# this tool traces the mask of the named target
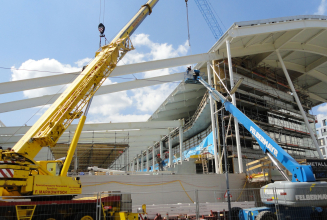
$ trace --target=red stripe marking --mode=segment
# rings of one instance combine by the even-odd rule
[[[90,203],[95,204],[97,200],[95,199],[87,199],[85,200],[64,200],[46,201],[33,201],[21,202],[23,201],[17,202],[9,202],[11,203],[1,201],[0,203],[0,207],[5,206],[25,205],[49,205],[70,204],[81,204]],[[102,198],[101,201],[104,202],[117,202],[121,201],[121,197],[119,196],[108,196],[110,197]],[[43,195],[41,196],[45,196],[47,195]],[[42,197],[39,198],[42,199]]]
[[[9,173],[12,178],[13,178],[13,174],[10,169],[6,169],[8,173]]]
[[[4,170],[0,169],[0,173],[5,177],[7,177],[7,175],[2,171]]]

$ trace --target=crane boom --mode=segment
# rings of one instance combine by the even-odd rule
[[[62,134],[74,120],[81,117],[80,123],[85,121],[85,116],[82,116],[83,110],[85,106],[103,83],[116,67],[118,62],[122,59],[127,52],[134,49],[129,37],[149,14],[151,14],[153,8],[159,0],[148,0],[148,1],[125,26],[109,44],[101,47],[96,53],[95,57],[91,62],[61,95],[16,144],[11,151],[0,151],[0,172],[5,170],[11,173],[12,175],[0,177],[0,194],[5,195],[47,194],[76,194],[81,193],[81,187],[79,179],[72,180],[72,179],[62,175],[59,177],[50,172],[46,162],[36,162],[33,159],[43,147],[54,147]],[[53,185],[51,190],[47,190],[46,185],[52,183],[60,187],[55,190]],[[68,157],[65,162],[65,174],[72,159]],[[79,133],[83,129],[79,129]],[[43,175],[42,179],[39,175]]]
[[[151,11],[153,7],[159,0],[149,0],[120,32],[112,41],[111,43],[102,47],[97,51],[96,56],[88,66],[84,70],[62,94],[42,116],[17,143],[12,149],[17,153],[23,154],[31,160],[35,157],[42,147],[47,146],[51,147],[55,145],[61,135],[67,128],[71,124],[74,119],[79,118],[84,107],[106,79],[115,68],[118,62],[129,50],[134,49],[129,39],[131,35],[144,19]]]
[[[217,101],[222,103],[227,111],[228,111],[252,134],[259,144],[264,153],[267,153],[277,159],[286,169],[292,173],[292,182],[314,182],[316,181],[310,165],[301,165],[293,158],[281,147],[271,138],[258,126],[244,114],[235,106],[225,98],[225,97],[212,87],[199,76],[199,82],[203,84],[208,90],[211,96]]]
[[[217,101],[222,103],[227,111],[229,111],[253,136],[257,141],[263,152],[269,156],[269,157],[279,170],[281,170],[275,160],[279,161],[292,175],[292,180],[290,181],[285,173],[281,172],[287,181],[277,181],[261,187],[260,192],[261,201],[266,204],[275,205],[277,200],[279,205],[284,205],[296,207],[312,206],[313,204],[316,206],[327,206],[327,200],[323,199],[325,194],[327,196],[327,182],[317,182],[310,165],[304,165],[300,164],[285,151],[274,141],[258,126],[244,114],[226,98],[206,82],[200,77],[198,77],[198,81],[208,89],[210,95]],[[275,195],[276,189],[281,194]],[[236,92],[233,87],[232,91]]]

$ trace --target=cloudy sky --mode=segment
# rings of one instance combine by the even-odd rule
[[[2,1],[0,9],[0,82],[10,81],[78,71],[93,58],[99,44],[99,35],[97,28],[100,21],[106,25],[106,37],[110,41],[138,10],[145,0],[103,0],[95,1],[77,0],[65,1],[61,0],[53,1],[21,1]],[[188,46],[187,37],[186,9],[184,0],[160,0],[149,17],[145,20],[132,37],[133,44],[136,49],[128,54],[119,65],[207,52],[215,42],[214,38],[193,0],[189,0],[189,12],[191,39],[191,47]],[[151,115],[173,90],[178,83],[168,83],[161,85],[99,96],[94,99],[87,122],[105,122],[146,121]],[[228,1],[208,0],[220,22],[223,31],[227,30],[234,22],[306,14],[327,14],[327,0],[273,0],[269,1],[255,0],[232,0]],[[0,120],[8,126],[32,125],[48,107],[44,106],[0,114]],[[65,86],[54,87],[0,95],[0,103],[58,93],[64,90]],[[109,84],[162,75],[170,74],[183,71],[185,67],[180,67],[130,75],[119,78],[110,78],[104,83]],[[322,105],[313,109],[314,114],[321,116],[327,115],[327,105]]]

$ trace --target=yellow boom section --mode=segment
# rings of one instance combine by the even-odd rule
[[[29,159],[33,159],[41,149],[43,147],[47,146],[54,147],[60,137],[74,119],[78,118],[82,115],[82,110],[102,84],[115,68],[118,62],[128,51],[134,49],[129,39],[130,36],[147,15],[151,13],[152,9],[159,0],[149,0],[137,13],[130,21],[112,41],[111,43],[100,48],[97,52],[95,58],[86,68],[62,94],[43,115],[15,145],[12,150],[17,153],[23,155]]]

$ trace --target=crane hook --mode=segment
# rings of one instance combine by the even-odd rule
[[[105,29],[105,26],[101,23],[98,25],[98,29],[100,33],[100,37],[105,37],[104,33]]]

